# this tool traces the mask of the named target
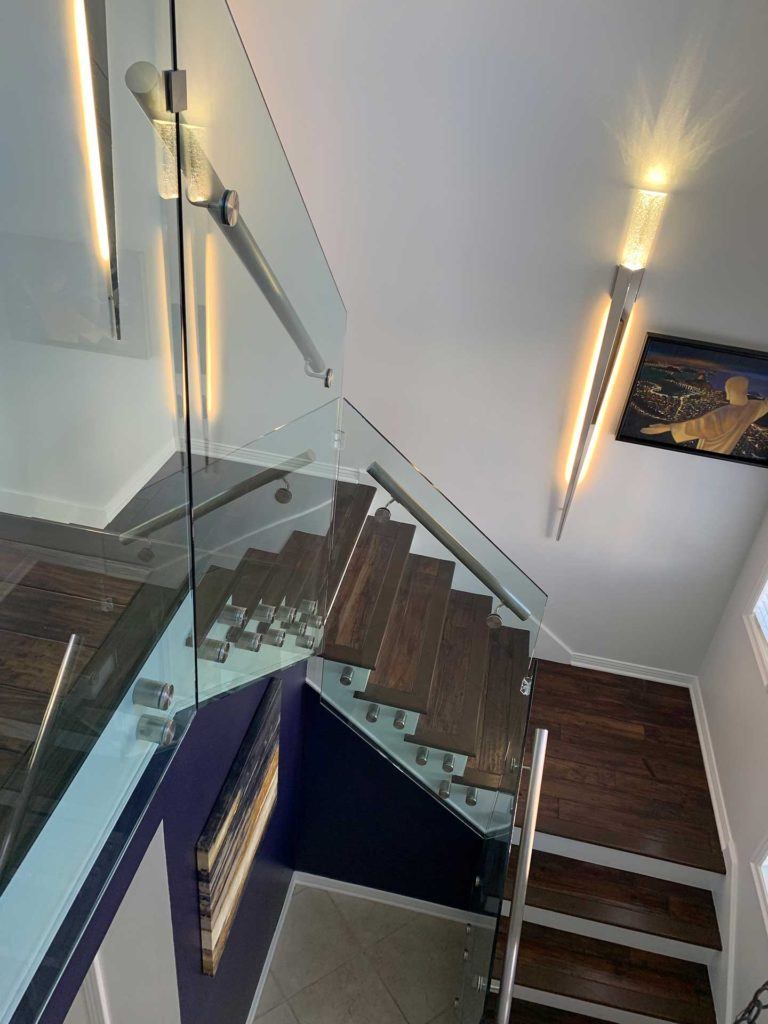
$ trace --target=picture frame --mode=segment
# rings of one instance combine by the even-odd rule
[[[757,466],[768,466],[768,352],[649,332],[629,391],[616,436],[620,441]]]

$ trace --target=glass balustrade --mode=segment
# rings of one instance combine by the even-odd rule
[[[164,0],[42,0],[4,8],[0,82],[4,152],[0,175],[7,200],[0,214],[0,406],[4,423],[0,449],[0,1020],[35,1020],[123,844],[114,842],[111,857],[101,851],[116,826],[125,841],[136,818],[129,803],[138,785],[145,787],[143,806],[190,720],[196,702],[194,658],[185,641],[193,626],[189,526],[186,514],[158,540],[124,543],[119,535],[152,511],[158,514],[188,504],[184,368],[182,354],[178,211],[173,131],[163,145],[148,126],[125,82],[126,71],[138,58],[171,68],[173,49],[168,7]],[[90,900],[72,904],[98,859],[102,873]]]
[[[545,594],[347,401],[343,408],[339,477],[367,494],[367,515],[357,523],[362,532],[330,617],[326,636],[323,690],[324,700],[417,782],[484,835],[508,830],[513,795],[516,790],[531,689],[531,658],[546,600]]]
[[[456,965],[459,1021],[479,1022],[518,786],[533,674],[531,659],[546,596],[340,394],[346,312],[228,8],[208,0],[69,0],[41,0],[3,15],[3,138],[13,140],[0,170],[7,197],[0,219],[3,442],[0,453],[0,1022],[34,1022],[198,705],[300,661],[318,657],[324,701],[416,785],[484,839],[484,853],[470,902],[476,913],[464,960]],[[32,102],[41,116],[18,119]]]

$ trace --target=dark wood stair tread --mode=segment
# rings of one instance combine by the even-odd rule
[[[323,555],[328,564],[328,575],[327,598],[329,605],[333,602],[342,580],[358,539],[365,523],[367,515],[376,493],[376,488],[369,485],[339,481],[336,486],[333,521],[326,544],[326,551]]]
[[[680,1024],[716,1024],[707,966],[524,922],[516,979],[518,985],[623,1011],[646,1015]],[[507,918],[500,921],[493,977],[500,979],[506,945]]]
[[[426,712],[429,704],[431,686],[448,604],[455,564],[445,560],[409,554],[390,617],[376,668],[368,680],[365,691],[356,693],[355,696],[408,711]]]
[[[262,600],[262,596],[267,586],[274,569],[274,564],[277,558],[276,553],[253,548],[249,548],[245,553],[236,570],[232,585],[232,604],[246,608],[248,620],[252,616],[254,611]]]
[[[538,908],[693,944],[716,950],[722,948],[714,904],[711,891],[536,850],[533,855],[525,904]],[[513,847],[506,884],[506,898],[511,899],[518,848]]]
[[[61,664],[66,648],[66,642],[0,630],[0,679],[11,686],[31,692],[42,694],[47,701]],[[83,645],[80,649],[76,665],[76,671],[81,671],[94,653],[94,649]]]
[[[324,658],[368,669],[376,667],[388,621],[404,569],[415,527],[395,520],[381,523],[368,516],[348,565],[328,621],[325,635]]]
[[[195,598],[196,628],[198,642],[204,638],[212,627],[231,593],[235,575],[234,571],[213,564],[207,568],[197,585]]]
[[[538,725],[550,731],[538,824],[541,832],[721,873],[725,870],[690,694],[686,688],[540,660],[532,704],[529,738]]]
[[[514,999],[512,1005],[512,1011],[511,1018],[512,1024],[606,1024],[596,1018],[557,1009],[541,1004]],[[488,999],[483,1024],[496,1024],[496,1015],[497,999],[496,995],[490,995]]]
[[[454,781],[462,785],[493,790],[501,789],[507,792],[511,791],[511,779],[505,778],[507,750],[511,750],[515,757],[520,757],[527,723],[529,698],[521,694],[521,685],[530,662],[529,649],[529,634],[526,630],[503,627],[490,631],[488,660],[477,756],[470,758],[462,776],[454,776]]]
[[[102,644],[124,610],[122,605],[79,597],[44,589],[15,585],[0,601],[0,630],[26,634],[66,643],[75,632],[86,645],[96,647]]]
[[[489,631],[486,620],[492,609],[491,597],[453,589],[450,596],[427,712],[420,717],[415,733],[404,737],[410,742],[472,756],[477,753],[480,718],[485,685],[485,676],[489,645]]]

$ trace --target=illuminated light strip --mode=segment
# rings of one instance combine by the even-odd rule
[[[74,0],[74,25],[82,108],[84,122],[88,170],[95,223],[98,256],[107,265],[110,261],[110,247],[105,198],[104,194],[94,92],[85,5],[85,0]]]
[[[583,480],[589,469],[598,441],[603,429],[605,418],[611,399],[625,350],[624,340],[629,332],[631,326],[633,309],[628,318],[617,347],[617,353],[615,358],[612,372],[606,388],[604,398],[587,449],[579,476],[579,484]]]
[[[573,434],[565,467],[565,485],[569,484],[577,456],[582,426],[586,415],[587,407],[601,349],[611,305],[607,304],[605,311],[592,353],[590,364],[577,414],[575,418]],[[579,478],[583,478],[585,467],[583,467]]]
[[[580,481],[584,478],[592,459],[612,389],[613,381],[620,358],[622,341],[658,231],[667,199],[667,192],[640,189],[635,193],[627,227],[621,263],[617,270],[611,295],[611,301],[601,341],[593,357],[580,408],[566,466],[567,487],[555,538],[561,540],[564,525]]]
[[[642,280],[643,270],[632,270],[619,265],[611,295],[611,302],[595,368],[589,388],[589,395],[579,429],[575,455],[556,533],[556,539],[561,540],[563,528],[579,482],[585,470],[587,455],[597,428],[598,419],[606,397],[623,335]]]

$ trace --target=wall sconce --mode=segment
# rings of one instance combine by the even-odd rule
[[[107,45],[104,0],[73,0],[73,16],[75,44],[88,176],[97,255],[104,268],[106,280],[112,333],[117,340],[121,340],[122,331],[120,317],[114,205],[114,186],[107,154],[111,148],[111,122],[108,91],[106,87],[107,63]],[[100,8],[99,17],[89,19],[88,8],[97,4]],[[94,74],[104,76],[103,87],[97,91],[94,87]]]
[[[627,229],[622,259],[616,271],[611,292],[611,302],[601,340],[591,367],[591,384],[587,383],[585,391],[587,395],[574,430],[568,466],[567,487],[555,538],[561,540],[565,522],[581,478],[596,442],[601,410],[606,398],[628,320],[637,297],[645,268],[658,231],[668,193],[643,189],[635,193]]]

